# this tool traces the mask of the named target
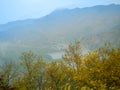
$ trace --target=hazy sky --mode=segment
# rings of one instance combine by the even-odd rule
[[[6,23],[11,21],[20,20],[31,18],[38,18],[46,15],[53,11],[53,10],[63,8],[73,8],[80,7],[80,8],[84,7],[88,7],[96,5],[105,5],[113,3],[118,4],[120,4],[120,0],[0,0],[0,24]]]

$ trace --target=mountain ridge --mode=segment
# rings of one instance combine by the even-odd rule
[[[67,11],[76,10],[86,9],[90,8],[99,7],[103,6],[101,7],[112,6],[119,6],[120,7],[119,5],[120,5],[120,4],[117,4],[111,3],[113,4],[103,5],[97,5],[89,7],[85,7],[81,8],[78,7],[70,9],[65,8],[63,9],[57,9],[46,15],[39,18],[31,18],[20,20],[10,21],[6,23],[2,24],[0,24],[0,27],[8,24],[11,24],[19,22],[32,21],[36,21],[40,19],[45,18],[51,14],[62,11],[67,10]]]
[[[111,4],[111,5],[104,6],[106,5],[100,5],[92,7],[82,8],[78,8],[70,10],[68,9],[55,11],[48,15],[44,17],[37,19],[32,19],[20,21],[13,22],[6,24],[0,26],[0,54],[4,52],[10,54],[11,52],[16,53],[17,50],[17,52],[21,52],[25,50],[31,50],[46,54],[49,53],[54,52],[63,51],[68,43],[74,42],[76,40],[81,40],[82,44],[83,47],[87,47],[89,50],[92,46],[92,49],[96,48],[102,45],[108,41],[115,45],[118,45],[118,41],[120,40],[118,35],[120,32],[120,5]],[[91,45],[96,41],[95,45]],[[112,40],[112,41],[109,40],[113,39]],[[103,42],[100,41],[103,40]]]

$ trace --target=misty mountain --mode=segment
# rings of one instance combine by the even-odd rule
[[[112,43],[114,45],[118,45],[120,41],[120,36],[119,38],[120,30],[120,5],[112,4],[111,5],[103,6],[105,5],[100,5],[92,7],[80,8],[70,9],[66,9],[56,10],[50,14],[44,17],[37,19],[30,19],[18,21],[10,22],[9,23],[0,25],[0,54],[3,58],[3,60],[6,55],[10,56],[13,54],[19,55],[19,53],[25,50],[32,50],[38,52],[47,54],[48,53],[62,51],[64,50],[67,44],[72,42],[76,40],[81,40],[81,43],[84,48],[91,49],[101,46],[105,43],[108,42]]]

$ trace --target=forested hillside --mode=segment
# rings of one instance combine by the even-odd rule
[[[108,42],[115,46],[118,46],[120,41],[119,35],[120,33],[120,5],[114,4],[110,4],[112,5],[105,5],[107,6],[102,5],[98,5],[93,7],[81,8],[69,9],[65,9],[57,10],[46,16],[38,19],[31,19],[19,21],[9,22],[10,23],[0,25],[0,62],[6,61],[13,60],[15,61],[19,59],[20,54],[24,51],[26,51],[31,50],[41,54],[46,58],[46,61],[51,61],[53,57],[50,56],[51,53],[56,53],[63,52],[66,47],[68,43],[74,42],[76,40],[80,40],[82,48],[88,51],[94,50],[96,48],[100,47],[106,43],[107,42]]]

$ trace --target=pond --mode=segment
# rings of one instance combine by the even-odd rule
[[[50,56],[54,59],[58,59],[62,58],[62,54],[63,56],[64,52],[52,52],[54,53],[49,53]]]

